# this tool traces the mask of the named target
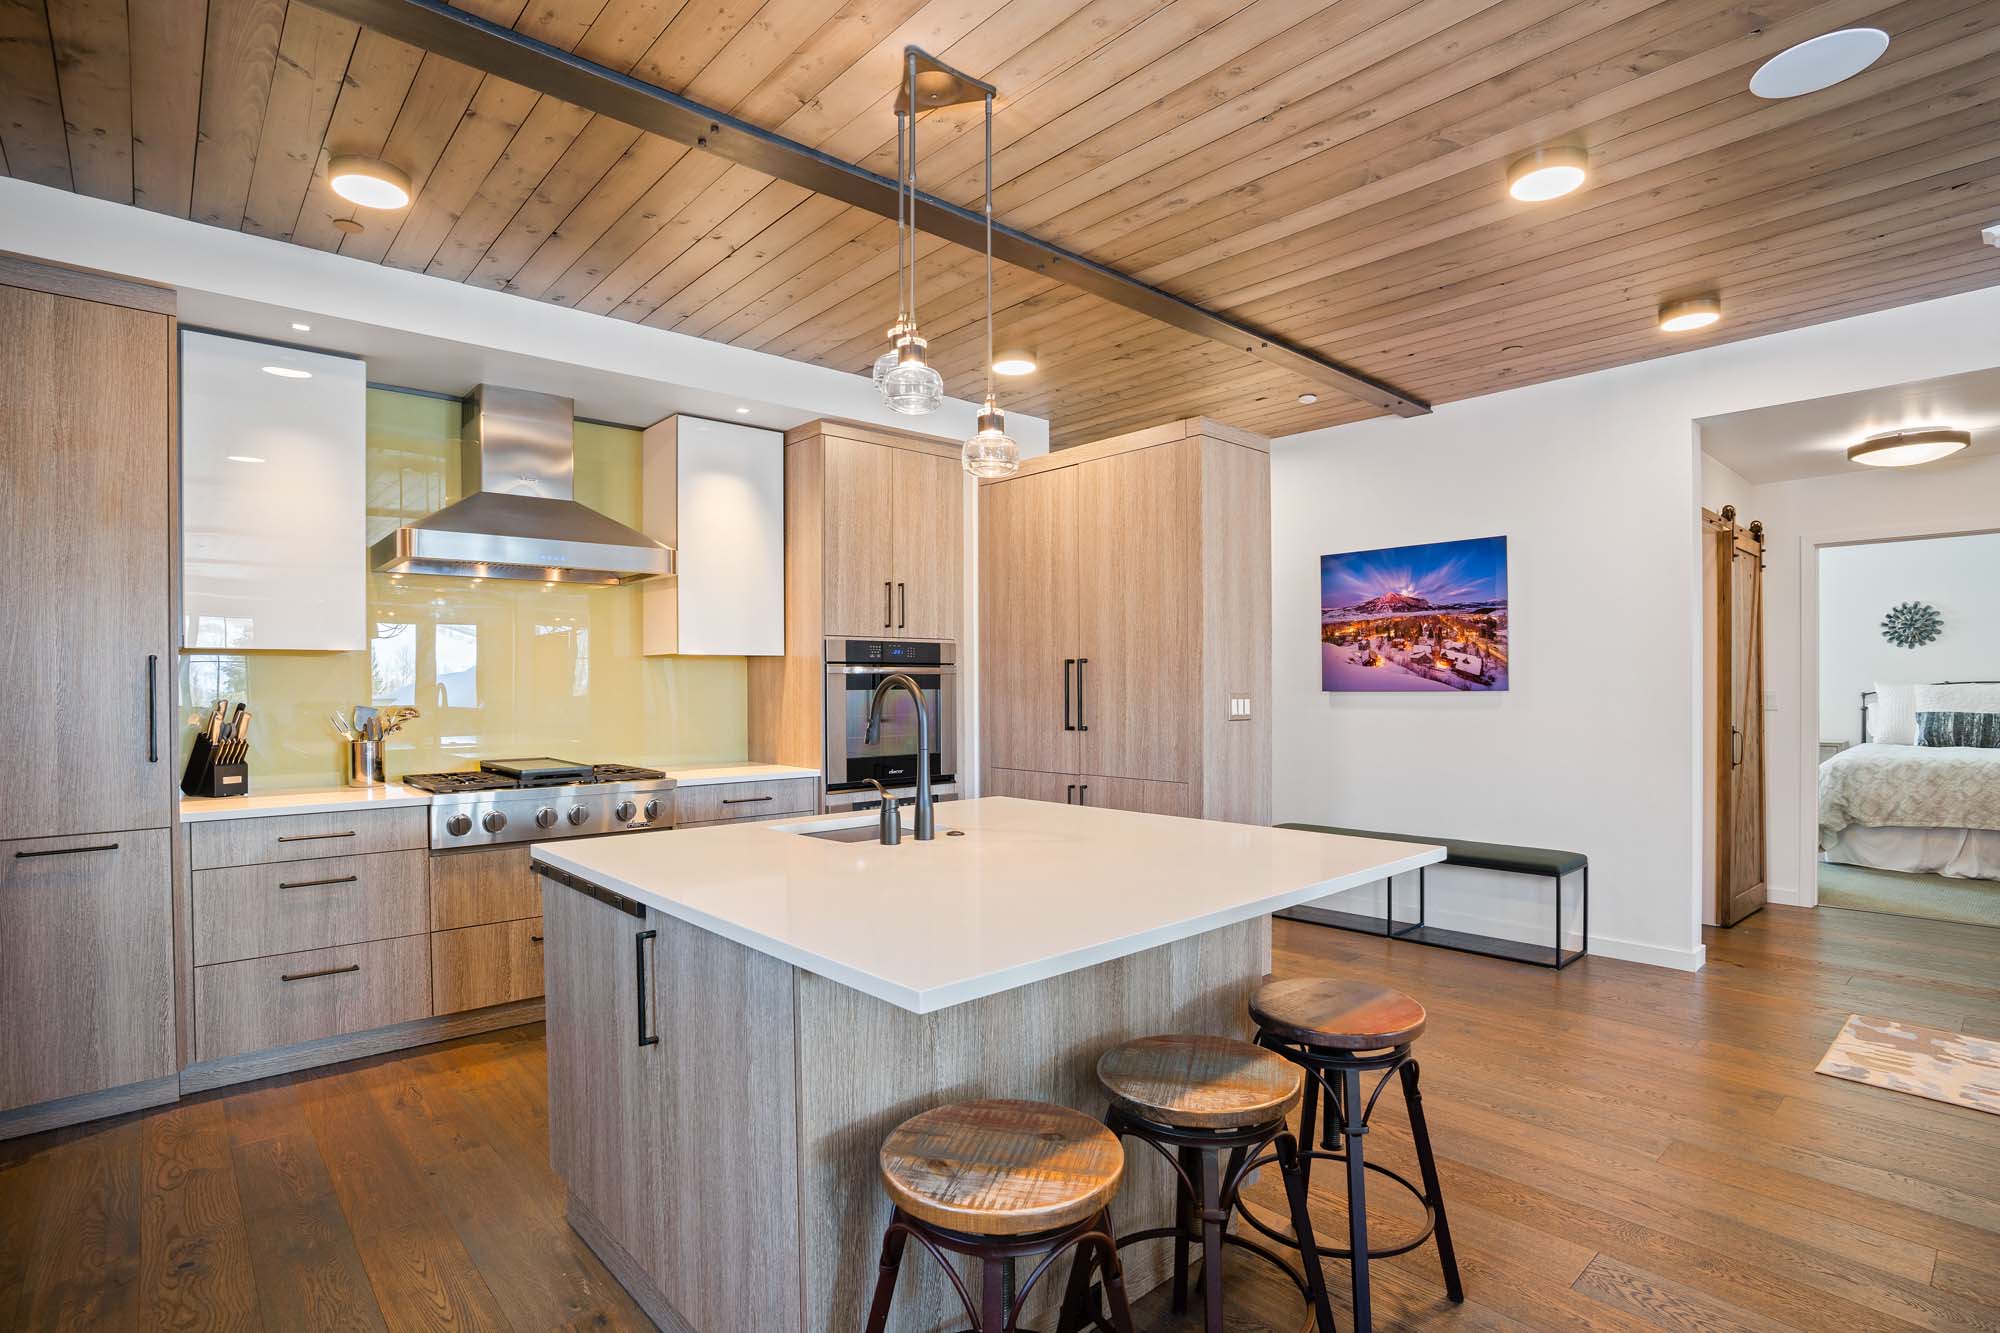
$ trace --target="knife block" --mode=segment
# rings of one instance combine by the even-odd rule
[[[205,734],[197,734],[180,785],[184,795],[207,797],[247,795],[250,789],[247,762],[216,763],[216,749]]]

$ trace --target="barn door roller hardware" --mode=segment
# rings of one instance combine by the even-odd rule
[[[435,0],[309,0],[315,7],[439,56],[887,218],[897,216],[896,182],[802,144]],[[1193,334],[1226,345],[1401,416],[1424,415],[1428,404],[1354,370],[996,221],[993,226],[994,257]],[[985,220],[981,214],[926,193],[914,200],[919,228],[971,250],[984,248]]]

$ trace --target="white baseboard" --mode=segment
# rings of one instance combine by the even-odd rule
[[[1802,907],[1817,905],[1807,903],[1802,892],[1797,888],[1780,888],[1767,886],[1767,902],[1778,905]]]
[[[1590,942],[1590,954],[1686,972],[1697,972],[1706,965],[1706,945],[1697,943],[1692,949],[1674,949],[1615,938],[1593,933]]]

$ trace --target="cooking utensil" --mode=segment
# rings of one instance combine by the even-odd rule
[[[384,711],[378,718],[377,722],[380,732],[377,738],[379,740],[398,730],[408,722],[420,717],[419,710],[411,706],[398,706]]]
[[[376,741],[380,739],[379,734],[374,730],[379,710],[371,706],[358,705],[353,710],[352,719],[354,728],[364,740]]]
[[[334,730],[345,741],[350,742],[360,739],[358,733],[352,728],[341,714],[337,712],[329,713],[329,720]]]

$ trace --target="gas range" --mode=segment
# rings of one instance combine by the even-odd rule
[[[676,783],[657,770],[620,765],[590,765],[537,756],[536,758],[483,761],[476,771],[405,775],[400,783],[432,794],[429,846],[438,851],[673,827],[671,792]]]

